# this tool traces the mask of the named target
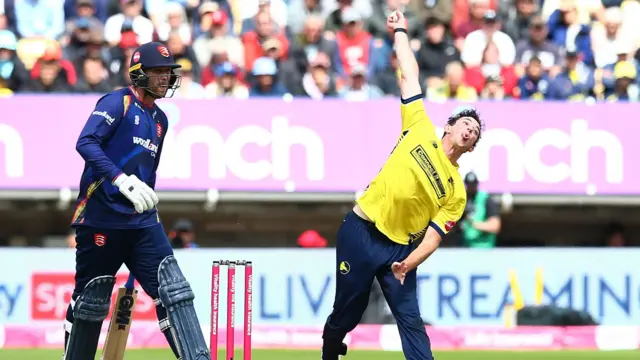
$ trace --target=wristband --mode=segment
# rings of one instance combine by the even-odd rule
[[[394,34],[400,32],[407,34],[407,30],[403,28],[397,28],[395,29],[394,30]]]

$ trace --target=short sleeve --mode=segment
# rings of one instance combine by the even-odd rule
[[[499,206],[491,197],[487,197],[486,204],[486,215],[487,219],[490,218],[500,215],[500,211]]]
[[[421,122],[425,123],[429,126],[433,128],[433,125],[430,120],[426,114],[424,107],[422,93],[407,99],[401,99],[401,110],[402,128],[402,132]]]
[[[436,215],[431,221],[429,225],[433,228],[443,237],[447,235],[455,226],[460,219],[464,211],[466,204],[466,199],[463,197],[456,197],[440,208]]]

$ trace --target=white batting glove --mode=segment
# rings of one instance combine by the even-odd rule
[[[126,198],[133,204],[135,209],[138,213],[142,213],[148,210],[153,209],[158,202],[158,198],[154,191],[145,183],[140,180],[134,175],[130,175],[122,174],[115,179],[113,183]]]

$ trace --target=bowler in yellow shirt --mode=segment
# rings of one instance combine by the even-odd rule
[[[464,153],[472,151],[481,135],[482,123],[476,111],[471,108],[455,111],[445,124],[445,134],[441,139],[437,137],[434,126],[425,113],[416,60],[410,47],[403,15],[396,11],[390,15],[387,24],[394,31],[395,49],[401,72],[400,84],[402,99],[401,109],[402,127],[399,139],[383,167],[358,200],[353,210],[344,219],[337,235],[337,250],[336,291],[333,311],[326,321],[323,334],[322,360],[336,360],[347,352],[347,347],[343,342],[345,336],[357,326],[368,304],[370,292],[374,277],[379,281],[389,306],[397,322],[404,354],[407,360],[433,360],[431,347],[419,309],[417,295],[416,268],[436,250],[441,240],[455,225],[462,215],[466,204],[466,190],[458,170],[458,160]]]

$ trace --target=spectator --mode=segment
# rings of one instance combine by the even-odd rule
[[[309,97],[316,100],[337,96],[342,87],[341,79],[337,78],[331,70],[330,58],[325,53],[317,53],[315,58],[309,62],[308,69],[301,78],[300,82],[296,86],[292,87],[292,91],[293,95]]]
[[[138,43],[142,44],[153,41],[153,35],[155,31],[154,25],[152,21],[142,15],[142,0],[121,0],[122,12],[109,17],[106,22],[104,28],[106,41],[112,46],[117,46],[120,42],[122,34],[132,31],[136,34]]]
[[[250,90],[250,97],[280,97],[286,94],[286,90],[279,81],[278,76],[278,71],[276,63],[273,59],[265,57],[257,58],[254,64],[252,73],[255,79],[255,83]]]
[[[319,21],[323,21],[321,27],[324,28],[324,23],[326,20],[326,14],[320,0],[290,0],[288,8],[288,26],[289,32],[294,38],[306,29],[310,17],[313,17]]]
[[[616,7],[611,7],[606,10],[602,23],[594,23],[591,32],[591,41],[593,49],[594,59],[596,67],[601,68],[612,63],[616,62],[616,43],[627,42],[632,38],[628,34],[624,34],[621,27],[623,17],[620,8]],[[632,48],[629,52],[633,50]]]
[[[249,97],[249,91],[247,87],[240,83],[237,70],[231,62],[225,62],[215,67],[215,81],[210,82],[205,88],[206,97],[211,98],[229,97],[239,99],[245,99]]]
[[[510,36],[514,43],[517,43],[522,40],[528,38],[531,21],[538,12],[538,0],[515,0],[515,7],[511,7],[507,13],[504,22],[503,31]]]
[[[525,74],[518,80],[518,85],[515,91],[515,95],[521,99],[530,100],[543,100],[546,98],[549,87],[549,78],[543,69],[542,60],[539,58],[534,56],[529,61],[527,65]]]
[[[351,74],[351,68],[356,64],[362,64],[367,68],[374,63],[371,58],[373,47],[382,45],[381,43],[375,44],[371,35],[363,29],[363,22],[359,12],[354,8],[348,7],[343,9],[342,14],[342,29],[336,35],[336,39],[338,50],[333,61],[338,73],[343,76]]]
[[[173,13],[176,12],[179,6],[182,12],[191,14],[200,4],[200,0],[143,0],[142,3],[144,7],[144,10],[147,16],[152,22],[156,29],[160,28],[161,24],[165,23],[169,13]]]
[[[614,70],[615,84],[613,93],[607,97],[607,101],[612,102],[628,102],[630,101],[637,102],[639,97],[639,92],[638,85],[635,84],[637,76],[636,68],[630,61],[623,61],[616,64]]]
[[[462,60],[466,66],[477,66],[481,64],[483,58],[483,54],[489,42],[494,43],[497,48],[499,55],[498,61],[500,65],[505,66],[513,65],[515,58],[515,45],[509,36],[503,32],[499,30],[500,26],[495,11],[490,10],[485,13],[482,28],[471,33],[466,37],[461,55]]]
[[[382,90],[385,95],[391,95],[399,98],[401,96],[399,80],[399,66],[397,57],[395,51],[391,51],[389,56],[390,56],[389,66],[383,71],[379,72],[375,74],[372,80],[372,84],[376,86]]]
[[[445,77],[444,81],[432,81],[427,84],[427,99],[433,101],[457,100],[460,101],[474,101],[478,99],[478,94],[474,88],[469,86],[464,83],[464,66],[459,62],[455,61],[450,63],[449,63],[445,69]]]
[[[262,13],[269,14],[274,22],[274,28],[276,32],[283,32],[287,24],[287,17],[288,13],[286,0],[241,0],[243,17],[241,34],[244,34],[251,31],[255,31],[258,26],[258,15]]]
[[[219,5],[217,2],[205,1],[198,8],[198,17],[194,21],[194,25],[193,36],[196,38],[203,34],[210,32],[213,18],[212,15],[216,10],[221,10]],[[228,30],[232,35],[233,33],[229,27]]]
[[[31,72],[31,79],[26,85],[24,91],[35,93],[69,93],[73,92],[73,86],[76,82],[76,74],[72,64],[67,61],[62,59],[62,51],[58,43],[49,44],[43,55],[39,58]]]
[[[204,67],[201,76],[201,84],[206,87],[206,85],[214,81],[216,77],[215,74],[215,70],[217,66],[226,62],[231,61],[227,52],[224,39],[212,39],[210,46],[212,54],[211,59],[208,65]],[[243,72],[239,70],[238,75],[239,79],[243,79]],[[235,63],[233,66],[239,68]]]
[[[128,73],[129,61],[134,51],[139,45],[136,34],[132,31],[123,32],[118,46],[110,47],[109,54],[108,66],[111,73],[117,76],[118,81],[114,81],[114,86],[126,86],[130,85],[130,81]]]
[[[487,77],[484,83],[484,86],[480,94],[480,99],[487,100],[503,100],[505,97],[505,91],[502,83],[502,79],[498,76],[492,75]]]
[[[336,50],[336,43],[324,37],[323,32],[324,23],[321,17],[311,15],[306,19],[303,32],[292,42],[290,50],[290,55],[286,63],[281,68],[285,84],[288,88],[292,88],[302,81],[302,77],[307,71],[310,60],[315,59],[318,54],[321,53],[328,55],[330,59],[334,58]],[[335,68],[332,63],[333,71]]]
[[[114,57],[110,66],[110,70],[115,74],[114,83],[115,88],[119,88],[129,86],[131,85],[131,81],[128,70],[131,58],[138,45],[135,41],[135,37],[132,33],[128,40],[123,39],[118,47],[112,49],[114,52]],[[112,70],[119,68],[117,73]]]
[[[581,60],[577,50],[569,48],[566,54],[566,64],[564,69],[551,81],[548,93],[548,98],[554,100],[562,100],[579,101],[584,100],[587,96],[593,92],[594,86],[594,72]]]
[[[277,32],[275,24],[269,13],[263,12],[256,15],[256,29],[248,32],[242,35],[242,44],[244,45],[245,55],[245,67],[248,69],[252,69],[255,60],[266,55],[263,47],[263,43],[270,39],[277,39],[281,45],[281,49],[280,58],[286,59],[288,54],[289,42],[283,32]]]
[[[22,88],[29,80],[29,74],[21,60],[17,55],[17,40],[15,35],[9,30],[0,30],[0,77],[3,83],[3,88],[8,89],[14,92]],[[3,92],[8,93],[5,89]]]
[[[580,22],[577,5],[575,0],[561,0],[559,9],[552,13],[548,21],[549,37],[553,43],[561,47],[576,49],[582,61],[588,65],[593,64],[593,53],[591,47],[590,27]]]
[[[63,35],[65,28],[65,23],[63,2],[59,1],[24,1],[12,1],[14,8],[16,25],[19,36],[25,38],[44,38],[52,40],[57,40]]]
[[[351,66],[349,79],[347,85],[340,95],[344,99],[348,101],[365,101],[380,98],[384,96],[384,92],[376,86],[368,82],[367,67],[363,64],[355,64]]]
[[[60,42],[63,47],[67,47],[69,44],[73,34],[78,27],[92,30],[100,33],[104,33],[104,28],[103,24],[95,15],[95,8],[92,0],[78,0],[76,3],[76,12],[77,16],[66,21],[65,33]]]
[[[372,15],[372,8],[370,0],[321,0],[323,3],[323,9],[330,9],[331,11],[326,20],[325,29],[330,32],[334,33],[342,29],[345,24],[342,15],[345,8],[353,8],[358,14],[360,19],[365,19]]]
[[[481,29],[484,23],[484,17],[487,12],[492,9],[490,0],[468,0],[468,16],[465,16],[464,20],[458,19],[453,21],[452,26],[452,30],[455,37],[456,45],[460,50],[462,48],[466,37],[473,32]],[[458,11],[465,11],[462,9],[457,9],[453,14],[458,14]],[[466,2],[462,1],[458,0],[458,2]]]
[[[466,175],[464,180],[467,191],[467,200],[466,207],[460,222],[460,226],[464,243],[468,248],[495,248],[497,236],[501,228],[501,221],[499,211],[499,207],[491,198],[489,193],[478,189],[478,178],[472,171]]]
[[[625,62],[631,60],[630,55],[633,51],[633,46],[629,43],[621,40],[614,45],[613,53],[616,55],[612,63],[608,64],[601,68],[595,70],[594,75],[595,82],[594,91],[597,99],[601,100],[613,94],[616,87],[615,66],[621,62]]]
[[[500,56],[499,50],[496,44],[489,42],[484,50],[482,58],[482,62],[480,66],[475,66],[467,68],[465,75],[465,83],[475,88],[479,94],[485,86],[485,79],[489,77],[496,77],[501,79],[501,83],[503,87],[504,93],[508,96],[513,96],[513,90],[517,83],[517,78],[514,67],[509,65],[504,65],[499,62]]]
[[[113,88],[109,80],[109,73],[101,57],[93,55],[94,56],[89,56],[83,59],[80,79],[76,85],[76,92],[85,93],[97,93],[102,94],[110,92]]]
[[[211,15],[211,24],[209,32],[201,35],[196,39],[193,45],[193,49],[199,66],[203,68],[210,64],[217,49],[225,53],[228,61],[241,68],[245,67],[245,50],[240,40],[229,33],[229,20],[227,14],[221,10],[215,10]]]
[[[454,1],[450,0],[431,0],[427,1],[423,0],[399,0],[404,3],[408,2],[408,8],[417,16],[420,23],[424,23],[429,18],[436,18],[440,23],[444,24],[448,27],[452,23],[453,9],[453,5]]]
[[[270,38],[263,42],[262,46],[263,52],[265,57],[268,57],[276,61],[279,68],[282,59],[283,53],[283,46],[279,39],[274,38]]]
[[[553,15],[554,12],[559,9],[564,9],[575,5],[578,22],[582,24],[588,24],[593,19],[600,20],[603,14],[604,8],[601,0],[544,0],[542,3],[542,17],[549,21]]]
[[[521,77],[524,73],[524,68],[529,62],[531,58],[536,57],[540,59],[544,71],[549,72],[550,76],[554,77],[560,72],[562,63],[564,61],[560,47],[547,40],[547,29],[546,24],[541,17],[536,16],[531,19],[530,26],[529,37],[520,41],[516,47],[516,73]]]
[[[196,235],[193,224],[192,222],[186,219],[179,219],[174,225],[169,233],[169,238],[171,242],[173,248],[179,249],[188,248],[199,248],[196,242]]]
[[[173,56],[176,61],[183,59],[187,59],[192,69],[191,75],[193,75],[195,80],[199,82],[200,78],[200,71],[201,69],[194,51],[189,45],[183,42],[183,39],[178,30],[173,30],[168,36],[166,44],[170,52]]]
[[[74,25],[66,27],[71,31],[68,35],[64,37],[63,41],[66,41],[66,45],[64,48],[65,57],[73,62],[82,61],[81,57],[87,52],[87,48],[92,41],[93,40],[102,33],[102,25],[94,28],[90,18],[80,17],[74,20]]]
[[[389,31],[386,23],[388,15],[393,11],[397,10],[402,12],[407,22],[407,30],[410,38],[415,38],[420,36],[422,31],[422,25],[424,22],[405,5],[403,0],[380,0],[377,4],[373,5],[373,11],[372,16],[367,19],[366,26],[367,31],[374,37],[382,38],[386,36]]]
[[[162,19],[157,26],[157,35],[159,40],[163,42],[167,41],[170,33],[176,32],[184,44],[190,45],[193,41],[192,36],[192,29],[188,22],[187,16],[184,8],[180,3],[174,2],[170,2],[165,5],[166,7],[164,15]]]
[[[441,21],[433,17],[427,19],[425,25],[425,37],[417,53],[417,60],[420,70],[420,74],[426,79],[434,77],[440,78],[444,77],[447,64],[456,61],[460,61],[460,54],[457,48],[453,45],[453,41],[445,32],[445,26]]]
[[[176,69],[177,74],[181,75],[181,86],[175,91],[174,97],[178,98],[193,99],[201,99],[205,98],[205,90],[203,86],[194,80],[194,65],[192,61],[183,57],[176,61],[177,64],[181,65],[181,68]]]

